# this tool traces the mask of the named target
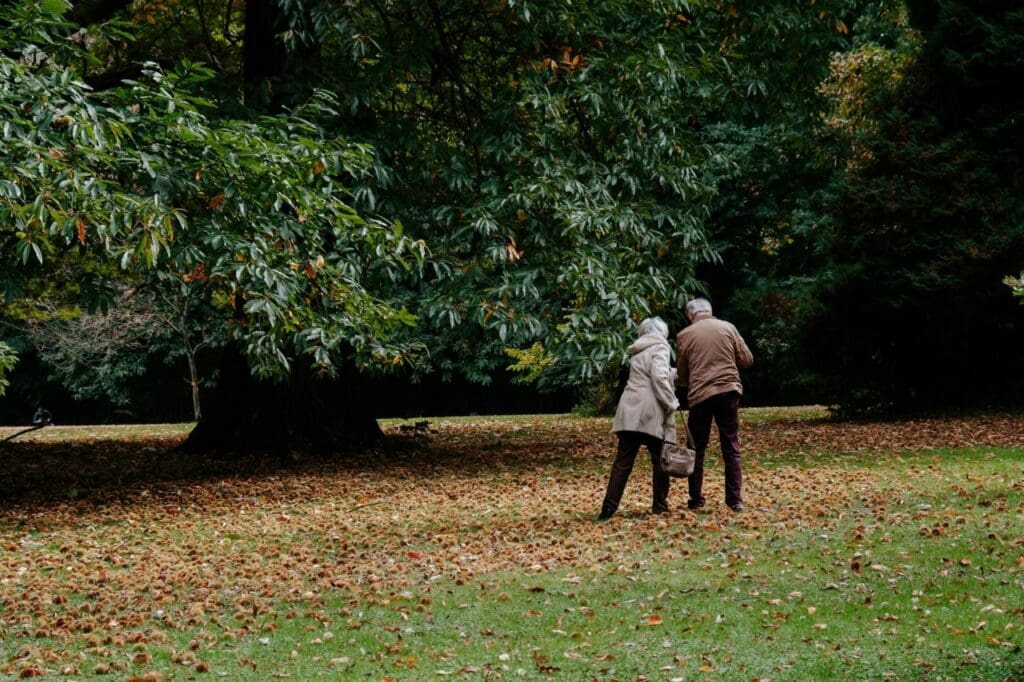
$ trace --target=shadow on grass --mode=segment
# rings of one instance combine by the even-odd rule
[[[183,437],[153,437],[141,440],[96,439],[84,442],[77,441],[9,443],[0,449],[0,513],[28,514],[60,504],[72,504],[78,508],[100,507],[138,500],[140,494],[148,495],[155,505],[182,495],[182,488],[215,484],[219,481],[304,480],[313,475],[350,476],[377,474],[410,479],[447,475],[481,477],[521,473],[542,468],[571,466],[573,439],[568,436],[561,442],[545,438],[541,448],[531,439],[477,437],[453,444],[443,439],[389,436],[368,449],[322,455],[300,455],[192,454],[176,450]]]
[[[543,472],[606,475],[613,459],[615,441],[609,420],[566,417],[539,418],[528,416],[513,419],[436,422],[428,435],[411,436],[391,434],[373,448],[331,455],[290,458],[258,455],[195,455],[175,450],[185,436],[153,428],[129,430],[115,437],[88,432],[53,441],[8,442],[0,450],[0,523],[60,505],[69,506],[74,515],[105,506],[139,502],[142,495],[146,505],[168,506],[190,499],[245,494],[268,501],[281,495],[303,500],[316,477],[328,477],[343,490],[350,477],[377,476],[395,485],[415,487],[445,477],[492,480],[532,478]],[[744,412],[741,439],[745,468],[806,467],[838,462],[868,466],[910,451],[923,458],[941,457],[950,448],[1024,447],[1024,415],[1000,413],[962,419],[926,419],[873,423],[855,422],[837,423],[814,414],[787,410]],[[717,437],[713,432],[707,458],[716,466],[719,459]]]

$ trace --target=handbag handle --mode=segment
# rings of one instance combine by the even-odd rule
[[[696,450],[695,444],[692,438],[692,435],[690,431],[687,426],[686,420],[684,418],[682,425],[683,430],[686,434],[687,444],[690,449]],[[674,425],[675,421],[675,411],[669,413],[666,419],[671,419]]]
[[[696,450],[695,444],[692,438],[691,433],[688,428],[685,419],[682,425],[682,427],[686,434],[687,442],[689,448],[695,450]]]

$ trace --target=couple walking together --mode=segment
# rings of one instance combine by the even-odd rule
[[[738,368],[751,366],[754,358],[742,337],[731,323],[713,317],[711,303],[699,297],[686,304],[686,315],[690,324],[677,335],[677,367],[671,365],[667,325],[659,318],[647,318],[640,323],[638,339],[627,349],[631,356],[629,378],[619,402],[613,425],[618,438],[618,448],[599,518],[610,518],[617,509],[640,447],[646,445],[652,460],[652,512],[667,513],[670,478],[660,467],[660,453],[664,441],[676,442],[674,413],[679,407],[675,387],[685,390],[689,411],[688,426],[696,452],[694,471],[688,478],[689,510],[705,507],[703,492],[704,455],[709,440],[712,418],[718,427],[725,470],[725,503],[735,512],[743,510],[742,483],[738,434],[738,410],[742,388]]]

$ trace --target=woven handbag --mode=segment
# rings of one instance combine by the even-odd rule
[[[683,446],[676,443],[664,442],[660,453],[660,464],[663,471],[671,477],[688,477],[693,473],[696,453],[690,434],[684,423],[683,428],[686,432],[687,438],[687,445]]]

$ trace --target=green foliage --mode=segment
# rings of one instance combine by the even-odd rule
[[[128,277],[199,290],[198,296],[216,307],[224,328],[244,351],[258,375],[283,376],[295,355],[308,355],[328,373],[344,358],[366,363],[402,364],[416,356],[418,344],[397,338],[394,331],[415,322],[411,314],[388,299],[387,286],[418,268],[426,252],[424,243],[403,236],[401,226],[358,214],[348,203],[354,192],[366,192],[385,177],[367,147],[324,136],[315,119],[331,115],[332,97],[320,92],[286,114],[249,121],[212,118],[212,104],[196,93],[214,76],[209,70],[187,62],[168,74],[149,64],[139,80],[112,91],[94,94],[76,77],[65,48],[74,39],[68,26],[46,21],[48,43],[31,46],[26,41],[43,35],[26,33],[21,44],[12,37],[0,56],[0,112],[4,117],[0,196],[0,234],[5,260],[3,287],[9,299],[25,292],[27,279],[42,275],[70,252],[118,264]],[[3,23],[15,25],[26,9],[21,3],[2,11]]]
[[[553,361],[551,357],[545,350],[542,344],[538,342],[526,349],[509,348],[505,351],[515,362],[508,368],[513,372],[518,373],[515,382],[529,384],[539,381]]]
[[[676,318],[686,298],[702,289],[695,267],[719,259],[705,224],[724,169],[735,162],[729,142],[706,131],[756,120],[803,104],[824,72],[829,50],[842,38],[841,2],[824,2],[813,8],[669,1],[481,4],[405,0],[338,7],[311,2],[281,2],[285,41],[293,51],[284,73],[268,82],[277,100],[297,108],[296,113],[244,122],[221,119],[196,93],[223,92],[204,69],[189,63],[166,73],[152,65],[133,87],[95,98],[109,107],[95,122],[118,124],[111,161],[92,176],[113,181],[98,192],[101,201],[117,195],[112,251],[133,272],[149,267],[208,289],[199,298],[236,307],[227,317],[245,317],[245,324],[230,327],[261,374],[285,367],[293,353],[310,352],[323,366],[352,347],[360,364],[409,364],[418,348],[431,348],[416,367],[483,380],[507,360],[506,349],[543,344],[548,362],[531,376],[545,386],[577,383],[621,366],[637,320],[654,313]],[[222,75],[237,76],[239,63],[226,58],[237,17],[170,5],[136,14],[138,42],[157,55],[197,56],[205,50]],[[321,223],[352,222],[338,233],[350,238],[362,224],[362,242],[318,251],[313,216]],[[93,50],[103,69],[117,62],[116,40],[98,40]],[[43,259],[44,235],[25,231],[21,253]],[[359,215],[383,213],[404,224],[410,237]],[[340,251],[374,256],[331,269],[330,256]],[[337,92],[337,110],[321,96],[308,103],[309,90],[326,86]],[[370,141],[377,152],[338,141],[338,130]],[[308,291],[323,284],[322,306],[305,304]],[[63,227],[65,243],[73,242],[80,223]],[[86,222],[85,233],[107,239],[102,227]],[[149,17],[177,28],[156,34]],[[317,275],[314,287],[302,277],[310,266]],[[238,104],[220,100],[220,116]],[[324,179],[344,175],[344,187]],[[285,196],[268,207],[260,199]]]
[[[13,369],[17,362],[17,355],[13,349],[5,343],[0,340],[0,396],[3,396],[9,384],[9,380],[6,375]]]
[[[178,322],[151,350],[238,343],[257,375],[284,377],[295,359],[306,356],[327,373],[348,360],[370,370],[434,371],[484,381],[508,363],[541,388],[589,382],[599,394],[613,385],[638,319],[656,313],[678,326],[685,298],[702,291],[749,335],[760,358],[751,381],[761,399],[788,394],[862,407],[937,404],[965,395],[946,376],[972,377],[971,358],[1017,358],[1011,338],[1020,323],[998,282],[1022,248],[1019,95],[1005,84],[1021,79],[1022,11],[969,0],[783,3],[656,0],[525,3],[416,0],[346,3],[282,0],[268,4],[289,54],[261,83],[247,83],[239,38],[245,14],[230,5],[171,3],[134,7],[132,37],[117,23],[75,35],[56,4],[17,2],[0,8],[0,249],[0,283],[9,301],[44,299],[65,282],[57,299],[90,314],[119,305],[124,286],[137,289]],[[153,59],[133,81],[95,93],[81,81],[113,83],[139,54]]]
[[[1011,277],[1006,277],[1003,282],[1012,289],[1014,296],[1024,299],[1024,271],[1019,278]],[[1024,300],[1022,300],[1022,304],[1024,304]]]
[[[36,304],[33,319],[27,323],[36,352],[51,370],[53,378],[78,399],[104,398],[119,406],[130,404],[129,382],[145,372],[151,333],[152,319],[147,309],[139,305],[137,297],[126,295],[107,313],[92,313],[72,308],[71,313],[42,301]]]
[[[619,397],[628,375],[628,367],[613,367],[608,368],[599,376],[585,383],[578,389],[576,401],[572,408],[572,413],[577,416],[591,417],[606,416],[613,416],[617,410]]]
[[[525,6],[515,4],[486,14],[466,7],[468,20],[454,13],[435,18],[428,3],[410,3],[394,9],[422,15],[429,28],[374,25],[371,14],[361,18],[381,51],[353,76],[385,91],[369,94],[369,108],[397,99],[398,105],[380,113],[382,123],[370,133],[383,158],[398,170],[394,190],[383,197],[386,206],[431,242],[434,276],[417,294],[426,333],[439,336],[437,365],[446,370],[470,360],[483,372],[500,362],[504,346],[527,348],[541,340],[550,358],[544,374],[571,381],[591,376],[610,362],[619,363],[635,319],[674,306],[697,285],[692,276],[693,262],[714,257],[701,233],[701,197],[710,192],[696,169],[706,153],[687,132],[677,108],[694,105],[699,99],[684,93],[686,73],[710,68],[674,38],[679,26],[664,26],[669,7],[659,3]],[[465,30],[481,37],[464,43],[460,55],[448,36]],[[498,354],[464,352],[481,342],[497,341]],[[435,111],[428,125],[415,125],[423,105]],[[443,82],[434,86],[429,75],[439,66]],[[437,49],[446,54],[439,65],[427,56]],[[414,64],[404,51],[409,48],[424,59]]]
[[[107,401],[112,405],[126,408],[143,401],[140,390],[151,390],[151,385],[140,380],[156,361],[179,365],[184,364],[195,370],[196,357],[201,351],[223,345],[229,333],[216,310],[178,291],[181,282],[167,282],[159,278],[151,285],[128,287],[122,283],[105,311],[89,311],[77,306],[76,291],[50,289],[45,295],[22,301],[8,309],[8,316],[25,330],[25,338],[39,358],[50,370],[50,379],[57,382],[75,398]],[[68,302],[61,305],[58,295]]]
[[[822,86],[835,60],[842,59],[866,36],[898,35],[888,8],[899,3],[840,3],[802,5],[778,2],[753,12],[759,22],[745,21],[751,34],[744,36],[745,54],[772,54],[770,65],[759,67],[763,78],[769,79],[765,94],[744,99],[743,106],[720,110],[702,125],[702,139],[718,153],[706,171],[716,187],[705,223],[711,243],[721,257],[720,262],[702,264],[697,271],[718,314],[736,323],[753,347],[759,361],[745,373],[746,395],[762,404],[818,400],[814,380],[796,334],[811,297],[811,289],[822,264],[822,252],[814,236],[825,217],[810,200],[829,181],[844,145],[826,124],[831,96]]]
[[[382,208],[429,242],[433,256],[426,285],[412,289],[436,368],[480,377],[503,360],[506,346],[525,349],[541,341],[551,360],[538,379],[551,384],[580,382],[622,363],[637,320],[654,313],[676,319],[685,299],[703,288],[694,271],[699,264],[718,260],[718,248],[708,240],[706,221],[722,169],[735,162],[728,147],[706,131],[727,121],[747,121],[802,107],[827,67],[827,53],[841,38],[838,2],[802,7],[670,2],[505,3],[494,5],[409,1],[359,4],[335,13],[307,3],[289,2],[294,35],[316,36],[321,42],[322,68],[335,74],[348,104],[344,130],[361,130],[396,176],[380,197]]]
[[[817,237],[828,262],[815,284],[817,304],[805,326],[813,364],[826,387],[828,399],[853,409],[900,409],[988,401],[999,395],[1010,395],[1024,365],[1019,350],[1020,317],[1000,288],[998,275],[1019,264],[1018,254],[1024,249],[1024,179],[1017,163],[1024,141],[1018,118],[1022,104],[1015,88],[1006,87],[1024,76],[1024,63],[1019,48],[1024,40],[1024,10],[972,2],[948,2],[912,4],[910,16],[916,37],[891,52],[869,45],[835,64],[829,87],[836,105],[832,124],[849,146],[841,168],[818,199],[823,220]]]
[[[164,277],[208,292],[207,300],[228,300],[232,306],[221,314],[233,320],[233,333],[260,374],[269,375],[286,369],[293,353],[310,354],[323,369],[329,369],[352,348],[360,362],[405,363],[416,346],[392,340],[394,329],[413,323],[414,317],[388,300],[387,284],[418,266],[425,254],[425,244],[405,238],[399,225],[361,216],[344,201],[351,194],[346,185],[365,185],[379,180],[368,149],[342,141],[323,139],[309,117],[329,115],[330,98],[321,93],[288,116],[265,117],[255,122],[223,121],[213,124],[198,111],[199,103],[179,94],[171,105],[164,101],[176,91],[157,91],[139,85],[121,94],[123,107],[141,101],[148,133],[160,136],[173,156],[141,158],[139,181],[149,184],[169,202],[188,211],[184,216],[187,227],[161,261]],[[188,72],[155,81],[175,84],[195,75]],[[139,259],[141,244],[121,258]]]
[[[724,175],[709,223],[725,266],[700,269],[722,313],[748,331],[761,360],[748,374],[748,392],[759,400],[815,400],[854,411],[925,409],[1006,399],[1022,361],[1015,338],[1023,322],[997,281],[1018,266],[1024,231],[1020,217],[1021,177],[1014,161],[1023,144],[1016,118],[1022,103],[1008,83],[1018,81],[1021,61],[1015,47],[1022,36],[1019,11],[968,3],[934,3],[935,15],[894,2],[849,5],[849,44],[831,55],[829,72],[817,90],[820,115],[769,121],[763,126],[722,126],[716,133],[731,142],[735,171]]]

